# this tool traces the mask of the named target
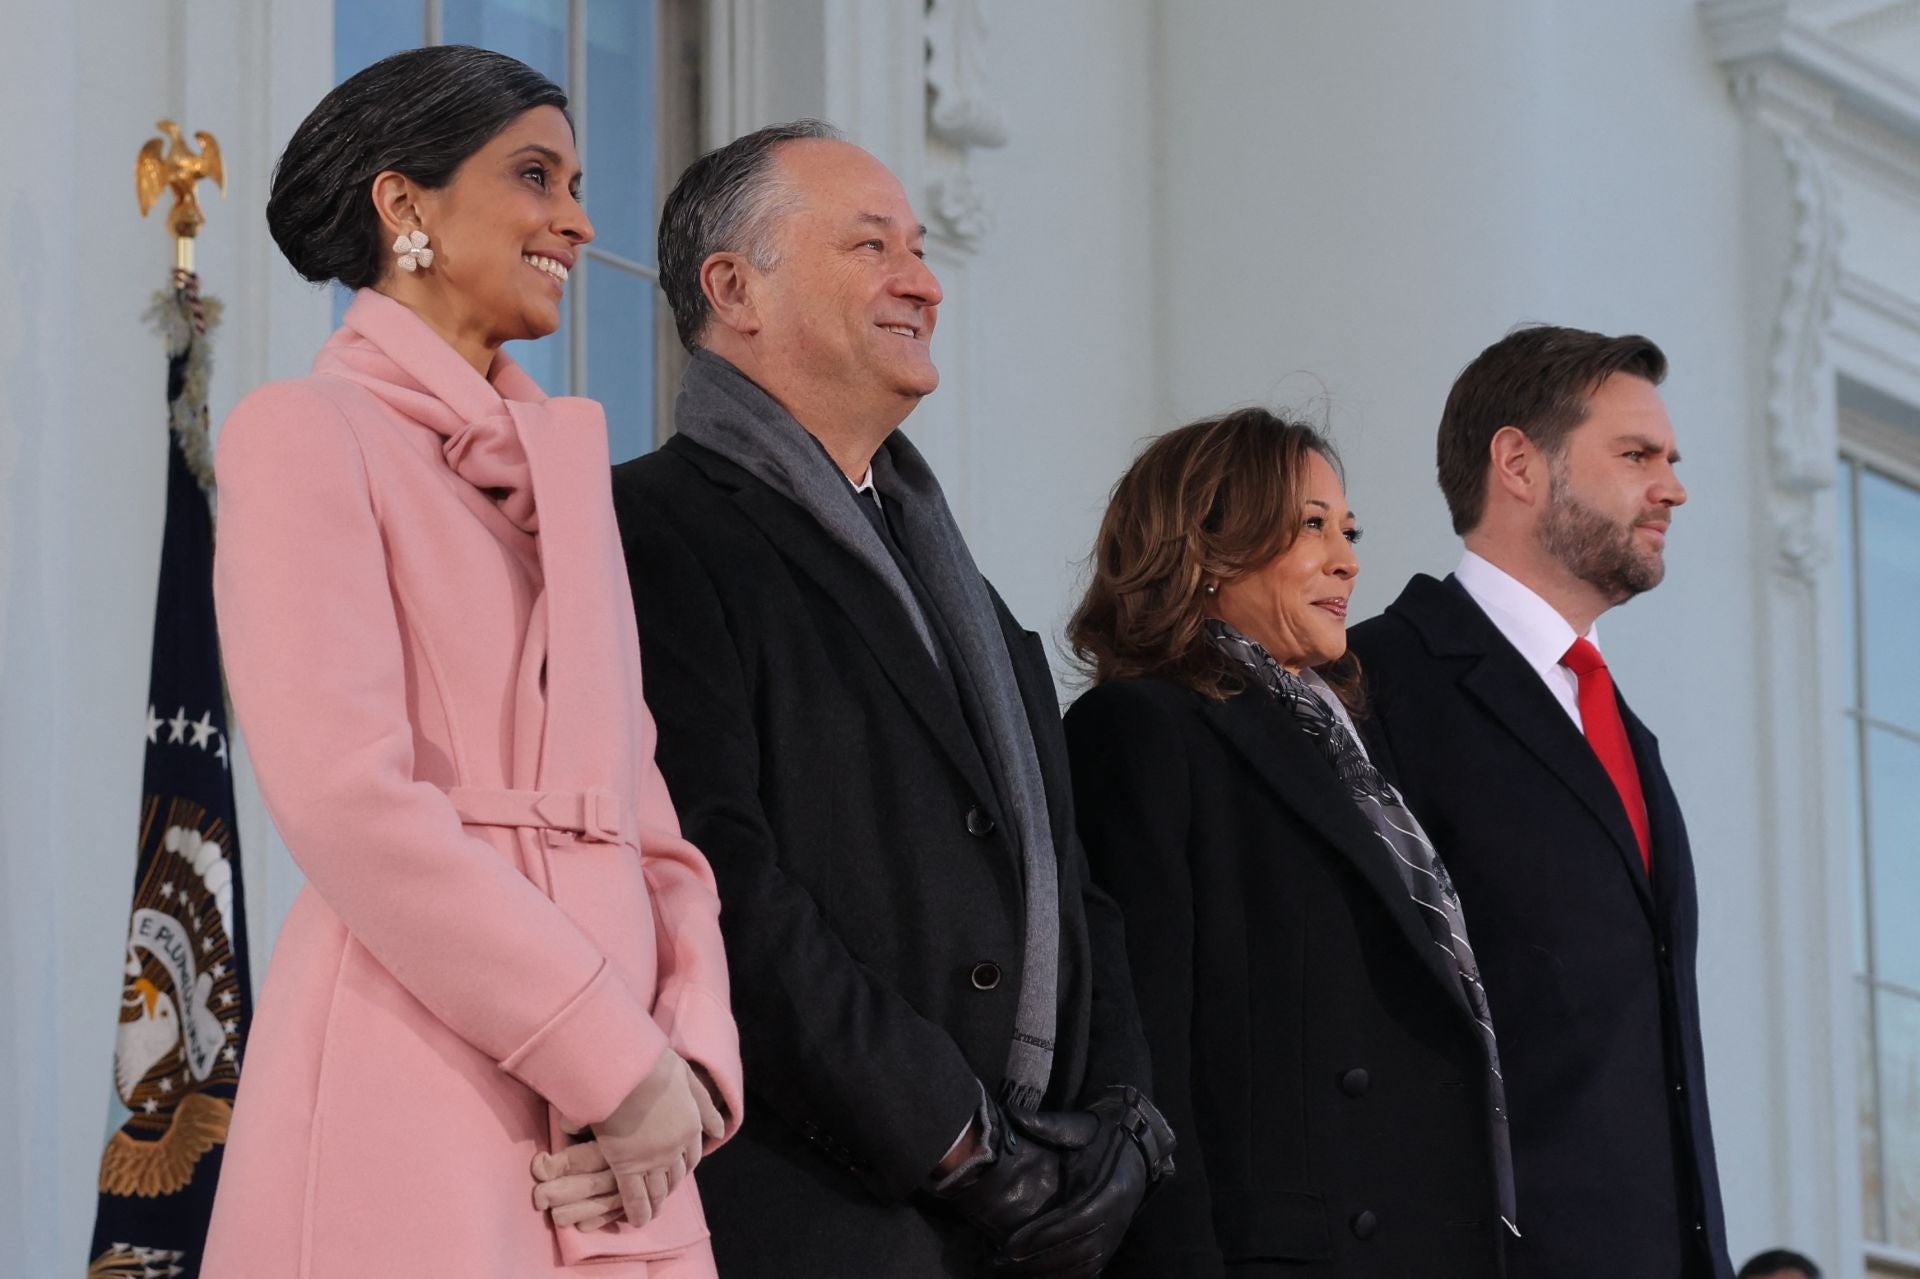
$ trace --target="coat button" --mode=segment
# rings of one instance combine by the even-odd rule
[[[999,966],[991,962],[982,962],[975,965],[970,972],[970,981],[974,988],[981,991],[991,991],[1000,984],[1002,974]]]
[[[1375,1235],[1378,1225],[1378,1220],[1376,1214],[1370,1210],[1364,1210],[1352,1217],[1351,1226],[1352,1233],[1359,1239],[1366,1240]]]
[[[969,808],[965,816],[965,825],[968,832],[975,837],[985,837],[993,832],[996,825],[993,818],[981,805],[976,803]]]
[[[1351,1098],[1358,1098],[1364,1096],[1370,1088],[1370,1075],[1366,1069],[1357,1067],[1344,1072],[1340,1079],[1339,1084],[1342,1093]]]

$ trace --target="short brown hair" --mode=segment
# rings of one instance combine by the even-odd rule
[[[1439,426],[1437,448],[1438,481],[1449,509],[1455,534],[1467,534],[1479,524],[1485,505],[1492,438],[1505,426],[1516,427],[1549,456],[1557,456],[1569,433],[1588,417],[1590,395],[1608,376],[1624,372],[1658,385],[1667,373],[1667,358],[1651,340],[1637,334],[1613,337],[1571,328],[1539,325],[1519,328],[1485,350],[1462,371],[1452,387]]]
[[[1093,550],[1091,583],[1068,625],[1067,636],[1078,658],[1095,682],[1152,675],[1168,678],[1218,700],[1245,685],[1242,672],[1215,648],[1205,632],[1206,586],[1259,568],[1290,548],[1299,531],[1309,454],[1318,453],[1339,469],[1336,453],[1321,432],[1258,407],[1184,425],[1153,440],[1115,485]],[[1349,668],[1335,662],[1328,669],[1334,676]]]

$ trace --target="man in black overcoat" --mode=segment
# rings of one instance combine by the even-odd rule
[[[1445,582],[1417,575],[1384,614],[1350,633],[1370,685],[1372,732],[1455,881],[1478,954],[1497,1033],[1510,1115],[1519,1236],[1509,1244],[1515,1279],[1731,1279],[1708,1111],[1696,989],[1697,897],[1685,825],[1653,738],[1614,688],[1593,627],[1600,614],[1659,583],[1672,512],[1686,500],[1673,427],[1658,392],[1666,358],[1651,341],[1542,326],[1518,330],[1484,352],[1458,377],[1441,420],[1439,478],[1467,554]]]
[[[763,129],[695,162],[665,204],[660,235],[661,282],[692,358],[676,406],[676,435],[656,453],[616,469],[615,486],[661,763],[688,836],[705,851],[717,875],[750,1112],[739,1136],[697,1171],[720,1272],[731,1277],[980,1275],[995,1258],[1022,1274],[1095,1275],[1118,1242],[1150,1183],[1170,1169],[1171,1135],[1144,1095],[1149,1073],[1116,910],[1089,883],[1076,833],[1057,704],[1043,649],[978,574],[927,466],[896,427],[938,382],[928,348],[942,291],[922,257],[923,231],[894,175],[822,124]]]

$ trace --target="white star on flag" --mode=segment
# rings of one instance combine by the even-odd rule
[[[231,1035],[237,1030],[237,1021],[229,1021],[224,1023],[223,1027],[226,1034]]]
[[[160,1080],[158,1086],[160,1092],[165,1093],[171,1093],[173,1086],[172,1078],[168,1077]]]
[[[213,965],[210,971],[216,980],[223,978],[226,974],[226,965],[222,962]]]
[[[150,704],[147,710],[146,739],[149,744],[157,743],[157,731],[165,722],[158,717],[154,707]]]
[[[210,953],[214,946],[214,940],[212,936],[208,935],[202,939],[202,945],[203,953]]]
[[[170,882],[163,882],[159,889],[160,895],[165,899],[171,899],[174,893],[174,885]]]
[[[190,724],[193,734],[191,745],[204,750],[215,729],[211,719],[211,710],[204,712],[201,719]]]
[[[186,715],[184,705],[177,710],[176,716],[166,722],[170,730],[168,743],[178,743],[183,741],[185,732],[191,722]]]
[[[220,734],[218,744],[215,750],[216,757],[220,760],[224,768],[230,767],[227,744],[225,734]]]
[[[235,1047],[229,1046],[225,1048],[223,1055],[228,1062],[234,1062],[237,1058],[237,1053]]]
[[[142,1108],[145,1113],[151,1114],[156,1112],[158,1108],[158,1104],[152,1097],[145,1100]]]
[[[222,1007],[230,1007],[234,1001],[235,995],[230,991],[221,992],[220,999]]]

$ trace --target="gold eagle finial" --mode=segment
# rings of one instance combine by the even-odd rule
[[[210,178],[225,196],[226,180],[219,146],[213,136],[203,131],[194,134],[201,150],[196,155],[187,145],[180,127],[171,120],[160,120],[156,126],[171,142],[155,137],[144,143],[136,162],[136,189],[142,217],[149,213],[165,189],[172,188],[175,202],[167,218],[167,226],[175,237],[183,263],[190,263],[191,241],[205,221],[196,193],[197,183]]]

